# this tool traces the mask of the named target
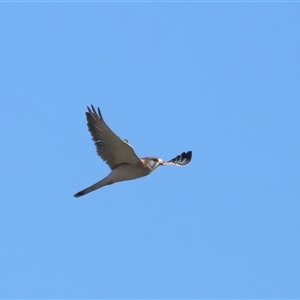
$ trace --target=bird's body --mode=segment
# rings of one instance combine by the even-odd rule
[[[192,152],[183,153],[172,160],[166,162],[159,158],[151,157],[139,158],[135,153],[132,147],[129,145],[128,140],[122,140],[108,127],[104,121],[99,108],[98,109],[98,114],[92,105],[92,111],[88,106],[88,111],[86,115],[88,123],[88,127],[96,146],[98,155],[108,164],[112,171],[109,175],[93,185],[75,194],[74,197],[79,197],[91,192],[104,186],[123,181],[136,179],[148,175],[161,165],[173,165],[182,166],[187,164],[191,161]]]

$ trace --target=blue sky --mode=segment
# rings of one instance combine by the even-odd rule
[[[299,120],[300,102],[300,3],[26,3],[0,3],[0,12],[1,155],[0,266],[0,298],[300,298],[300,220],[300,124]],[[109,169],[97,155],[86,125],[85,112],[89,104],[100,107],[107,123],[118,135],[129,140],[139,156],[156,156],[169,159],[184,151],[193,150],[193,161],[185,168],[161,167],[148,177],[106,187],[78,199],[73,194],[101,179],[109,173]]]

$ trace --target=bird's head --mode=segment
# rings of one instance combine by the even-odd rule
[[[144,158],[145,163],[152,173],[152,171],[153,171],[160,166],[164,164],[163,163],[162,159],[155,157],[150,157],[145,159]]]

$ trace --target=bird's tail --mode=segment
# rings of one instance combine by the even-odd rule
[[[82,190],[75,194],[74,197],[80,197],[85,195],[95,190],[107,185],[111,184],[110,179],[109,181],[107,177],[98,182],[85,189]]]

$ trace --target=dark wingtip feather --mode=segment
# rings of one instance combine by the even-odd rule
[[[99,117],[103,119],[99,106],[96,112],[96,110],[92,104],[91,103],[91,108],[88,106],[87,105],[88,112],[86,112],[86,116],[87,115],[91,113],[94,114]]]
[[[190,162],[192,158],[192,151],[189,151],[185,154],[187,154],[187,158],[189,161]]]
[[[182,152],[182,153],[171,160],[168,162],[171,162],[177,165],[182,166],[186,165],[191,161],[192,157],[192,151],[187,151],[189,152]]]
[[[93,105],[91,105],[93,113],[96,114],[97,114],[97,113]]]
[[[182,162],[183,165],[186,165],[191,161],[192,157],[192,151],[187,151],[189,152],[184,152],[181,154]]]

